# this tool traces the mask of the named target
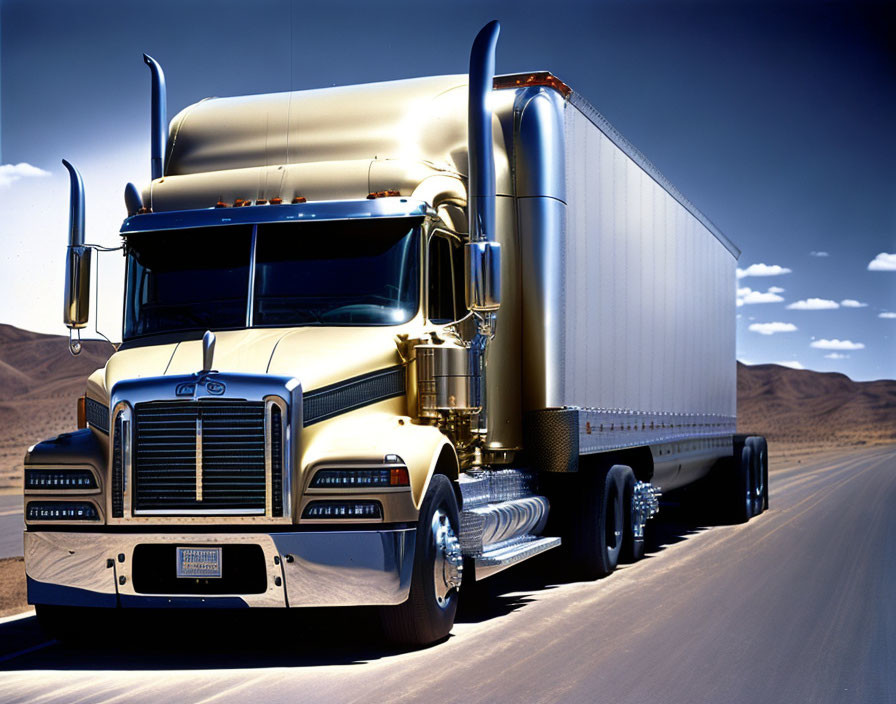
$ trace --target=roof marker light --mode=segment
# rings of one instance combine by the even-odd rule
[[[498,76],[494,78],[493,87],[496,90],[534,86],[544,86],[552,88],[561,94],[564,98],[568,98],[572,93],[571,87],[549,72],[543,71],[538,72],[533,72]]]

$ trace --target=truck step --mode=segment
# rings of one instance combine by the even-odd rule
[[[503,545],[498,545],[474,559],[475,573],[475,579],[479,581],[505,569],[561,544],[561,537],[540,537],[530,536],[530,538]]]

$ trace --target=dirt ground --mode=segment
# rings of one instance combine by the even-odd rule
[[[0,559],[0,617],[16,614],[28,610],[26,597],[25,569],[23,556],[12,558]]]

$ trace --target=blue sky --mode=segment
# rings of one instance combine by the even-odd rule
[[[234,1],[156,0],[151,4],[81,0],[0,0],[0,243],[0,321],[42,331],[63,333],[60,312],[68,185],[59,159],[65,157],[82,169],[87,189],[88,240],[113,246],[124,211],[122,194],[125,182],[145,183],[149,177],[149,77],[140,55],[149,52],[165,66],[169,88],[169,116],[202,97],[298,89],[465,71],[470,41],[486,20],[502,20],[496,70],[507,73],[533,69],[550,69],[584,95],[744,251],[739,264],[738,357],[749,362],[786,362],[824,371],[841,371],[857,379],[896,378],[896,314],[896,262],[886,258],[868,270],[878,254],[896,254],[896,13],[884,3],[677,1],[552,2],[352,3],[336,0],[318,5],[277,0]],[[101,257],[99,329],[114,339],[120,315],[120,254]]]

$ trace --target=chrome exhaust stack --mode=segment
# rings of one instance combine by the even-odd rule
[[[70,199],[69,244],[67,249],[65,283],[63,321],[70,331],[69,347],[72,354],[77,355],[81,352],[80,330],[86,327],[89,319],[89,299],[92,249],[85,245],[85,199],[83,181],[79,172],[72,164],[63,159],[62,163],[69,172],[70,180]]]
[[[165,78],[164,73],[159,63],[145,53],[142,58],[150,69],[152,76],[151,119],[151,180],[156,180],[164,175],[166,145],[168,140],[167,101]]]
[[[492,136],[492,114],[488,104],[488,97],[493,87],[495,67],[495,51],[500,28],[498,21],[492,21],[481,30],[474,41],[470,56],[468,114],[468,149],[469,167],[468,190],[468,215],[470,239],[465,251],[466,267],[466,301],[469,309],[475,313],[486,314],[479,319],[488,328],[493,328],[493,318],[500,305],[500,246],[495,240],[496,219],[495,215],[496,183]]]

